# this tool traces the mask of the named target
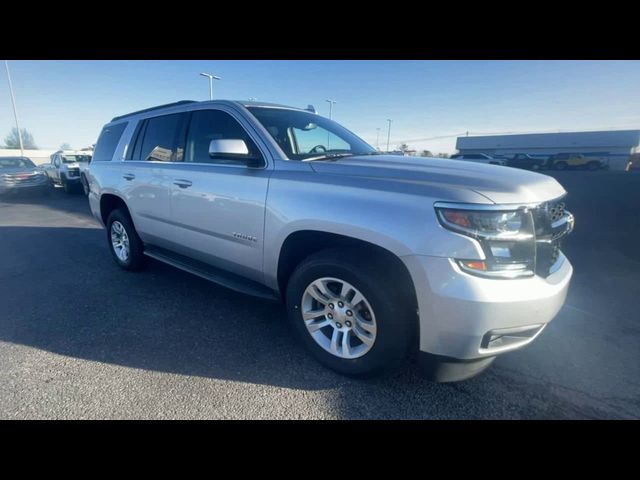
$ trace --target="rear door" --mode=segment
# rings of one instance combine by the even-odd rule
[[[172,164],[171,181],[172,223],[179,231],[180,242],[176,247],[180,252],[210,264],[242,275],[262,283],[263,232],[267,189],[271,170],[267,168],[266,150],[257,146],[261,141],[240,116],[232,110],[221,107],[192,111],[185,147],[184,162]],[[218,155],[212,158],[208,153],[211,140],[239,139],[244,140],[250,153],[260,159],[260,167],[251,167],[237,157]]]
[[[177,113],[148,118],[139,122],[133,137],[121,169],[120,190],[125,195],[136,229],[143,241],[163,246],[176,239],[175,229],[171,225],[171,179],[166,167],[172,162],[182,159],[183,150],[181,146],[184,135],[186,113]]]

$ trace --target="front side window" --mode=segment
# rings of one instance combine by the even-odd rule
[[[222,154],[210,155],[210,145],[213,140],[242,140],[246,145],[249,157],[258,158],[262,155],[243,127],[229,114],[220,110],[199,110],[193,112],[189,127],[189,132],[187,137],[185,161],[196,163],[237,164],[240,157],[236,157],[232,154]]]
[[[358,137],[334,121],[306,111],[267,107],[248,107],[248,109],[265,128],[278,144],[290,160],[303,160],[325,155],[368,155],[378,153],[375,149]]]

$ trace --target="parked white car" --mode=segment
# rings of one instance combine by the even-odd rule
[[[410,355],[416,357],[428,376],[439,381],[465,380],[487,368],[496,356],[532,343],[563,306],[573,269],[561,250],[561,241],[573,228],[573,217],[565,208],[565,190],[554,178],[527,171],[432,158],[415,158],[382,154],[336,122],[307,110],[273,104],[216,100],[207,102],[182,101],[116,117],[105,126],[99,138],[89,173],[91,213],[106,227],[105,241],[114,260],[124,270],[140,270],[147,256],[238,291],[285,302],[291,324],[303,345],[325,366],[349,376],[372,376],[398,369]]]
[[[458,160],[463,160],[478,163],[498,165],[506,165],[506,158],[495,158],[490,156],[486,154],[455,154],[450,157],[451,159]]]

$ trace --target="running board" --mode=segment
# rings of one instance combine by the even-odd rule
[[[202,262],[176,253],[159,247],[145,245],[144,254],[149,257],[210,281],[222,286],[241,293],[257,297],[274,301],[281,301],[275,292],[267,287],[257,282],[209,265]]]

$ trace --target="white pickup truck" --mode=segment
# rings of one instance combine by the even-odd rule
[[[86,195],[88,192],[87,187],[86,177],[85,173],[92,158],[92,151],[78,150],[60,150],[51,155],[51,160],[49,164],[46,164],[43,168],[52,185],[61,185],[67,193],[71,193],[82,185]]]

